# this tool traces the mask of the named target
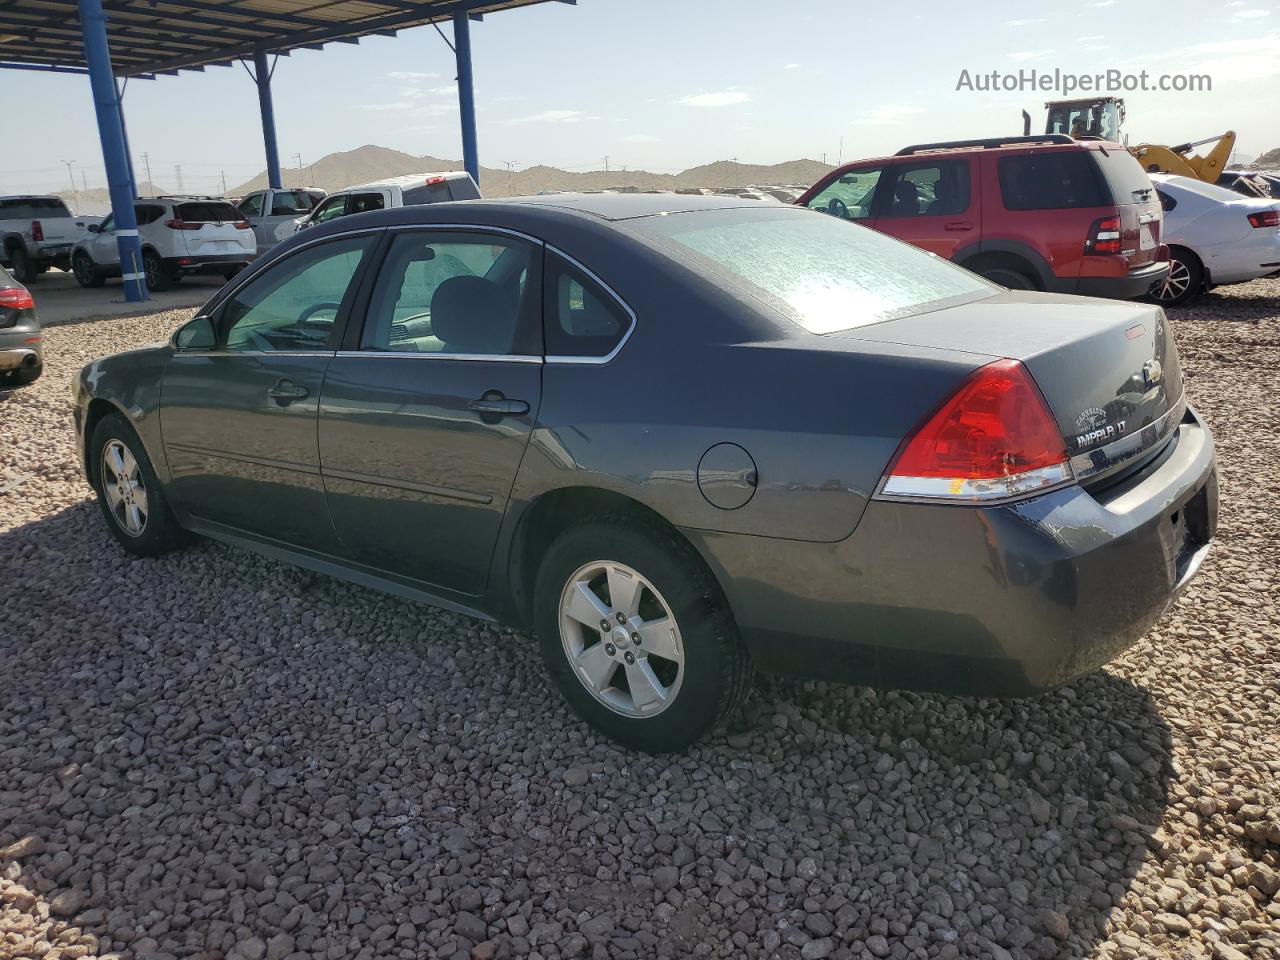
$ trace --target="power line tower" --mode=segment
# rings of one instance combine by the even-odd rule
[[[298,187],[306,187],[305,176],[303,169],[303,162],[301,153],[296,153],[295,156],[299,172],[299,180]]]
[[[508,173],[508,194],[510,195],[513,191],[513,174],[514,168],[518,165],[518,161],[503,161]]]
[[[610,171],[609,164],[609,156],[606,154],[603,158],[604,170],[606,173]]]

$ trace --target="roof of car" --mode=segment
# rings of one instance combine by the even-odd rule
[[[504,198],[500,201],[465,201],[473,204],[497,202],[512,205],[550,207],[589,215],[603,220],[614,221],[657,215],[703,210],[766,206],[766,202],[734,195],[730,196],[716,195],[707,196],[667,193],[564,193],[544,195]]]
[[[856,167],[869,163],[913,163],[917,158],[942,155],[985,153],[995,153],[999,154],[1034,151],[1098,150],[1105,148],[1124,150],[1123,144],[1097,139],[1075,139],[1070,142],[1057,141],[1048,137],[1033,136],[1027,138],[1015,137],[986,141],[960,141],[913,145],[892,155],[864,158],[844,164],[838,170]]]
[[[447,171],[426,172],[388,178],[352,185],[333,191],[333,193],[345,193],[356,190],[377,187],[397,186],[404,188],[421,185],[431,178],[459,179],[469,178],[469,174],[464,170],[449,170]]]

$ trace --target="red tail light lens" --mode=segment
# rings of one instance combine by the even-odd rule
[[[433,185],[445,183],[447,179],[443,176],[434,176],[426,179],[425,184],[428,185]]]
[[[246,220],[238,221],[234,223],[235,228],[241,230],[246,230],[251,228],[251,224]]]
[[[23,288],[0,288],[0,308],[11,309],[34,309],[35,304],[31,293]]]
[[[897,498],[984,501],[1019,496],[1072,480],[1072,474],[1063,438],[1037,386],[1020,362],[1007,359],[993,362],[979,369],[910,439],[890,468],[880,495]]]
[[[39,220],[34,220],[31,225],[31,232],[33,241],[41,241],[45,240],[42,224]]]
[[[1121,253],[1121,226],[1119,217],[1107,217],[1096,220],[1092,225],[1085,246],[1085,255],[1116,255]]]
[[[165,226],[177,230],[184,230],[189,231],[200,230],[204,224],[199,222],[191,222],[178,219],[171,219],[165,222]]]
[[[1280,210],[1269,210],[1247,215],[1251,225],[1256,228],[1280,227]]]

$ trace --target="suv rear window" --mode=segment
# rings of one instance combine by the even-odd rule
[[[236,208],[229,203],[213,201],[179,203],[175,207],[175,214],[178,219],[188,222],[235,222],[243,219],[243,214]]]
[[[998,160],[997,171],[1004,208],[1010,210],[1032,210],[1100,207],[1113,203],[1106,184],[1087,150],[1060,150],[1052,152],[1034,153],[1002,157]]]
[[[11,219],[68,218],[73,216],[63,201],[57,198],[37,198],[0,199],[0,220]]]
[[[648,217],[632,221],[635,230],[657,241],[667,252],[747,287],[756,297],[813,334],[838,332],[991,296],[996,289],[972,273],[887,235],[810,211],[784,207],[780,209],[730,209]]]
[[[1153,187],[1152,183],[1136,158],[1126,150],[1092,150],[1088,153],[1095,157],[1097,164],[1109,186],[1115,202],[1120,204],[1139,203],[1151,199]]]

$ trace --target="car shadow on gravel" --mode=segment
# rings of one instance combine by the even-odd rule
[[[499,956],[652,958],[685,955],[813,958],[907,955],[920,948],[937,957],[1084,956],[1105,936],[1107,913],[1127,896],[1130,879],[1158,840],[1171,772],[1169,732],[1145,691],[1104,672],[1032,700],[978,700],[760,680],[738,726],[676,756],[635,755],[595,736],[562,706],[527,637],[206,542],[154,561],[128,559],[109,538],[91,500],[0,535],[10,592],[0,659],[0,847],[36,837],[0,865],[0,931],[117,951],[216,960],[463,957],[490,940]]]

